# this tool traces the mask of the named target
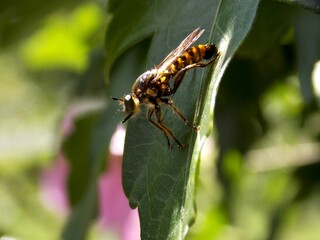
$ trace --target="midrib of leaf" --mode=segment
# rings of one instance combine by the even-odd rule
[[[258,5],[259,1],[250,1],[253,3],[255,2],[254,17],[253,15],[249,22],[249,26],[245,29],[244,33],[240,38],[233,51],[229,52],[229,56],[223,51],[227,49],[220,46],[224,46],[229,45],[231,41],[227,42],[232,39],[224,39],[223,33],[221,40],[218,44],[220,47],[218,48],[222,51],[220,58],[215,67],[210,78],[206,78],[211,80],[209,81],[205,81],[205,89],[209,89],[205,95],[203,99],[199,99],[204,105],[202,113],[200,119],[200,126],[202,126],[200,133],[196,138],[194,148],[190,148],[188,154],[188,164],[187,168],[190,168],[189,174],[185,175],[186,177],[185,181],[189,189],[195,189],[196,174],[198,163],[200,159],[200,153],[203,146],[205,140],[207,136],[212,129],[213,114],[216,96],[219,84],[221,80],[223,74],[235,51],[240,45],[247,33],[248,33],[253,21],[255,15],[255,11]],[[232,4],[232,1],[225,1],[221,0],[218,5],[216,13],[212,26],[211,35],[210,39],[212,40],[216,28],[221,35],[222,32],[220,28],[217,24],[217,20],[220,14],[221,14],[220,9],[223,4]],[[185,191],[185,195],[184,200],[186,201],[190,200],[188,208],[188,201],[184,206],[188,209],[192,209],[191,205],[194,200],[194,196],[188,196],[188,194],[194,194],[195,191]],[[184,219],[184,225],[186,226],[191,219]],[[204,69],[202,72],[202,79],[206,77],[206,72]],[[205,114],[210,116],[207,118],[203,118],[204,113]],[[201,111],[201,106],[196,109],[196,111]],[[226,44],[222,43],[226,40]],[[191,214],[188,217],[193,214],[191,210]]]

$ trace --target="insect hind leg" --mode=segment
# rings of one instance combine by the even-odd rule
[[[200,67],[205,67],[207,66],[216,60],[220,55],[219,54],[215,56],[208,61],[204,61],[191,64],[179,70],[179,71],[176,75],[174,79],[174,85],[172,90],[170,93],[170,94],[174,94],[177,90],[185,75],[187,71],[193,68]]]
[[[174,84],[171,94],[174,94],[177,90],[185,75],[186,71],[186,70],[182,71],[179,71],[177,76],[174,79]]]
[[[169,99],[164,98],[160,98],[161,101],[171,107],[176,114],[182,119],[185,124],[186,125],[197,131],[201,128],[200,127],[199,125],[194,125],[190,123],[187,119],[173,103],[173,101]]]

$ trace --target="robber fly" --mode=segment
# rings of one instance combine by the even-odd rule
[[[165,104],[172,108],[175,113],[183,120],[185,124],[195,130],[199,130],[199,126],[191,124],[174,104],[172,100],[167,98],[175,93],[179,87],[187,71],[193,68],[200,67],[205,67],[217,60],[220,54],[216,46],[212,44],[201,44],[197,46],[189,47],[204,33],[203,29],[197,28],[184,39],[177,48],[172,51],[158,66],[140,75],[133,84],[131,93],[119,98],[115,98],[123,108],[123,112],[129,113],[122,122],[123,123],[137,113],[141,104],[147,104],[149,108],[147,116],[150,123],[163,132],[166,138],[168,146],[170,149],[172,146],[168,137],[171,136],[177,144],[180,150],[185,146],[178,140],[169,128],[164,125],[160,105]],[[155,113],[155,120],[152,118]]]

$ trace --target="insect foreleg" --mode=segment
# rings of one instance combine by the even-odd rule
[[[171,150],[172,146],[169,139],[169,134],[165,128],[164,128],[159,124],[152,120],[152,115],[154,114],[155,108],[150,108],[148,112],[148,119],[150,123],[159,129],[163,132],[166,138],[168,146]]]
[[[161,109],[159,105],[155,105],[155,110],[156,114],[157,122],[162,129],[165,130],[162,132],[167,132],[164,134],[170,134],[170,135],[176,142],[179,148],[179,149],[183,149],[184,148],[184,144],[180,143],[180,142],[174,135],[171,131],[171,130],[166,127],[162,122],[162,118]],[[171,148],[171,145],[168,146]],[[166,136],[167,138],[167,135]]]

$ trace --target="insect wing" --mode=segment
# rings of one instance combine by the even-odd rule
[[[192,44],[203,34],[204,30],[204,29],[197,28],[191,33],[181,42],[179,46],[169,53],[167,57],[156,67],[159,73],[160,72],[165,71],[176,58],[189,48],[191,44]]]

